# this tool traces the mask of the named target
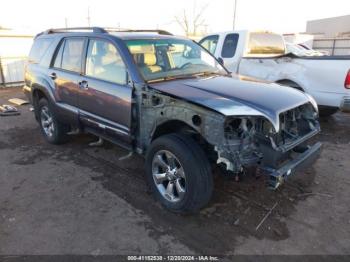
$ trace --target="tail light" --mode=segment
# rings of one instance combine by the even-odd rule
[[[344,86],[346,89],[350,89],[350,70],[349,70],[345,79]]]

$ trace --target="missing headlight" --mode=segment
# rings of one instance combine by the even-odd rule
[[[251,119],[245,118],[235,118],[231,119],[228,119],[225,124],[225,138],[230,140],[237,139],[243,139],[247,137],[252,135],[252,132],[254,132],[254,123]]]

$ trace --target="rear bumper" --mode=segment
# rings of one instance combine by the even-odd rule
[[[345,96],[347,97],[343,97],[343,98],[340,105],[340,110],[344,112],[350,112],[350,96]]]
[[[271,189],[277,189],[289,176],[293,174],[297,171],[307,167],[313,164],[319,155],[322,144],[318,142],[303,152],[298,154],[296,157],[281,166],[277,169],[273,169],[268,167],[261,168],[264,174],[268,176],[269,180],[268,184]]]
[[[350,93],[350,89],[347,89],[343,88],[344,92],[335,93],[333,92],[321,92],[309,93],[315,98],[317,103],[320,107],[325,106],[323,107],[328,107],[339,108],[339,110],[344,111],[350,110],[349,109]]]

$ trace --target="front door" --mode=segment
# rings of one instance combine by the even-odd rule
[[[102,39],[91,38],[88,43],[85,62],[85,68],[84,73],[79,82],[79,90],[78,99],[80,120],[88,127],[94,129],[102,135],[123,140],[123,142],[130,142],[131,114],[131,103],[132,89],[128,82],[128,76],[126,67],[120,55],[118,50],[114,44],[106,40]]]

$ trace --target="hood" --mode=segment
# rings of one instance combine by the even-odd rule
[[[149,86],[154,89],[208,108],[216,111],[226,116],[263,116],[270,120],[277,132],[279,129],[279,115],[280,113],[299,106],[308,102],[311,102],[309,97],[302,92],[292,88],[272,83],[263,82],[253,79],[236,76],[232,77],[218,76],[206,78],[166,81],[167,82],[150,83]]]

